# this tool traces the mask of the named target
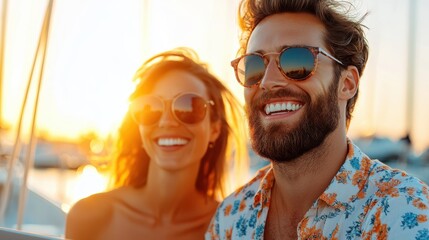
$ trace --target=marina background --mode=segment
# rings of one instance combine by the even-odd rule
[[[156,53],[180,46],[191,47],[197,51],[202,61],[206,62],[214,74],[220,77],[233,92],[243,101],[242,88],[236,81],[229,62],[237,56],[239,36],[237,18],[238,0],[172,0],[154,1],[126,0],[122,1],[90,0],[56,0],[53,6],[37,121],[35,167],[30,170],[29,187],[52,201],[66,213],[72,204],[83,197],[104,190],[108,175],[105,168],[117,129],[128,106],[128,97],[135,84],[132,80],[134,73],[144,60]],[[353,0],[357,18],[369,12],[364,21],[370,49],[369,61],[360,82],[360,94],[349,131],[350,136],[366,151],[387,161],[391,165],[405,170],[429,183],[429,96],[426,92],[429,87],[425,70],[429,63],[429,30],[425,26],[429,25],[429,0]],[[7,17],[1,22],[4,26],[2,79],[0,87],[0,152],[5,160],[12,149],[17,129],[18,116],[48,1],[12,0],[7,2]],[[23,124],[24,128],[21,138],[24,150],[28,147],[31,109],[34,104],[35,92],[34,86],[30,92],[30,99]],[[251,152],[253,161],[251,173],[266,163]],[[6,1],[0,0],[2,13]],[[0,168],[0,180],[4,179]]]
[[[238,48],[239,30],[237,26],[237,16],[238,0],[200,1],[195,0],[177,1],[173,0],[153,1],[128,0],[124,1],[79,0],[75,1],[54,1],[45,69],[37,122],[38,133],[54,138],[76,139],[87,132],[95,132],[104,137],[115,132],[128,105],[127,98],[134,85],[132,78],[135,71],[150,55],[179,46],[192,47],[198,52],[202,60],[208,63],[212,71],[222,79],[242,99],[242,88],[236,81],[229,61],[235,58]],[[370,48],[369,61],[360,83],[360,95],[349,132],[353,136],[381,135],[395,139],[402,138],[409,130],[415,151],[421,152],[429,145],[429,95],[425,93],[429,86],[425,71],[429,61],[429,31],[426,27],[429,23],[429,2],[422,0],[354,0],[357,18],[369,11],[364,23],[368,28],[366,32]],[[35,50],[47,1],[9,0],[6,31],[2,93],[1,118],[3,125],[15,129],[18,115]]]

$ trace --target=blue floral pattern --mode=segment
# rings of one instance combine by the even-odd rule
[[[347,158],[326,190],[312,205],[298,225],[297,231],[299,239],[308,239],[312,237],[319,239],[404,239],[429,240],[429,191],[428,186],[416,178],[396,169],[392,169],[379,161],[370,159],[348,139],[348,151]],[[219,207],[205,235],[205,239],[263,239],[266,219],[270,205],[271,189],[274,182],[274,176],[271,166],[267,166],[259,171],[257,175],[245,185],[226,198]]]

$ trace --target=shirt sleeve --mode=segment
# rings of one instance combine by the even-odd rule
[[[207,230],[205,234],[205,240],[216,240],[220,239],[219,232],[219,212],[222,205],[220,205],[216,211],[215,215],[212,218]]]
[[[404,239],[429,240],[429,195],[427,185],[413,184],[406,187],[400,187],[392,188],[387,191],[379,192],[375,193],[375,200],[369,202],[367,206],[369,209],[362,226],[362,239]]]

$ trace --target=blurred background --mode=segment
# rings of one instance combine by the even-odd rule
[[[61,210],[58,226],[24,220],[24,229],[61,236],[63,229],[61,219],[73,203],[81,198],[105,189],[107,177],[106,169],[117,129],[128,106],[128,97],[134,86],[132,79],[134,73],[145,60],[154,54],[180,46],[190,47],[197,51],[201,59],[209,64],[211,71],[223,80],[230,89],[243,101],[242,88],[236,81],[229,61],[235,58],[238,48],[239,30],[237,24],[238,0],[165,0],[161,1],[139,0],[57,0],[53,3],[44,59],[40,53],[37,58],[44,60],[41,89],[34,135],[36,139],[33,165],[28,174],[28,188]],[[429,25],[429,0],[354,0],[356,19],[369,12],[364,22],[370,49],[369,61],[360,82],[360,94],[348,134],[371,157],[378,158],[395,167],[402,168],[429,183],[429,106],[429,96],[426,92],[429,86],[425,70],[429,63],[429,29],[423,26]],[[0,183],[7,178],[5,169],[16,140],[20,112],[33,63],[49,1],[45,0],[1,0],[0,99],[0,152],[1,156]],[[31,139],[31,124],[37,91],[34,81],[30,89],[19,141],[22,146],[18,159],[24,159]],[[267,163],[252,153],[252,171]],[[10,217],[0,226],[15,227],[15,217]],[[25,168],[16,166],[16,176],[25,175]],[[39,206],[28,206],[27,210]]]

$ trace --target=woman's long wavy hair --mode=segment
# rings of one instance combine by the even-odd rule
[[[193,50],[186,48],[180,48],[155,55],[144,63],[135,74],[135,78],[139,82],[130,97],[130,101],[140,96],[150,93],[155,83],[166,73],[173,70],[181,70],[191,73],[202,81],[206,87],[209,97],[215,104],[209,108],[210,122],[221,121],[220,135],[214,143],[212,148],[208,148],[201,161],[198,175],[195,185],[198,191],[210,197],[220,200],[245,180],[248,167],[247,141],[243,107],[231,92],[213,75],[209,72],[205,64],[200,62],[197,55]],[[138,127],[128,111],[124,118],[118,135],[114,160],[112,167],[112,175],[110,187],[115,188],[122,186],[130,186],[138,188],[145,185],[150,162],[150,158],[142,146],[142,142]]]

